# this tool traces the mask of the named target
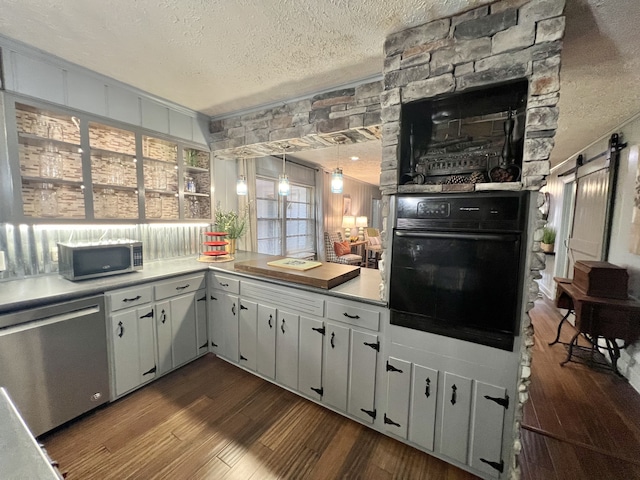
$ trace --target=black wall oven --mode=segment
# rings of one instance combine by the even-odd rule
[[[393,236],[389,300],[392,324],[434,333],[506,350],[512,350],[514,337],[519,324],[525,254],[524,233],[526,229],[528,206],[528,192],[488,192],[471,194],[399,195],[396,199],[396,223]]]

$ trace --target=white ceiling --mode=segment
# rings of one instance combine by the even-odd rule
[[[382,69],[382,48],[385,37],[393,32],[437,18],[492,2],[484,0],[116,0],[107,2],[94,0],[0,0],[0,33],[65,59],[208,115],[218,116],[311,94],[379,75]],[[639,0],[566,0],[567,26],[563,56],[559,128],[552,160],[555,165],[640,111],[640,36],[636,33],[640,10]],[[346,175],[377,185],[379,170],[379,147],[368,146],[358,162],[340,161]],[[334,169],[337,157],[334,150],[308,153],[309,160]]]

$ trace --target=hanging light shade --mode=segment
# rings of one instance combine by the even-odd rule
[[[339,150],[340,143],[338,143],[337,148],[337,167],[333,170],[332,174],[331,183],[331,193],[343,193],[343,175],[342,170],[339,166],[339,161],[340,157]]]
[[[286,164],[285,155],[286,157],[286,149],[283,153],[283,168],[282,173],[279,177],[278,190],[279,195],[284,196],[288,195],[290,191],[290,185],[288,177],[285,172]]]
[[[237,181],[236,187],[236,191],[237,195],[242,196],[246,196],[248,191],[247,183],[246,178],[244,175],[240,175]]]

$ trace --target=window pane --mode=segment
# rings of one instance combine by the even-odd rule
[[[258,252],[261,253],[275,255],[280,255],[280,243],[278,239],[268,239],[264,240],[258,240]]]
[[[287,218],[309,218],[312,216],[311,211],[311,204],[302,203],[288,202],[287,207]]]
[[[276,187],[277,181],[263,178],[256,178],[256,198],[273,199],[277,199],[277,194]]]
[[[257,214],[258,219],[263,218],[269,218],[278,219],[278,204],[277,200],[266,200],[257,198],[256,202],[256,206]]]

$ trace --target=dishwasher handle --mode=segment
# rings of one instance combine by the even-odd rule
[[[5,328],[0,330],[0,337],[1,337],[15,333],[26,331],[53,324],[94,314],[100,312],[100,308],[97,304],[96,305],[69,312],[59,314],[29,322],[24,323]]]

